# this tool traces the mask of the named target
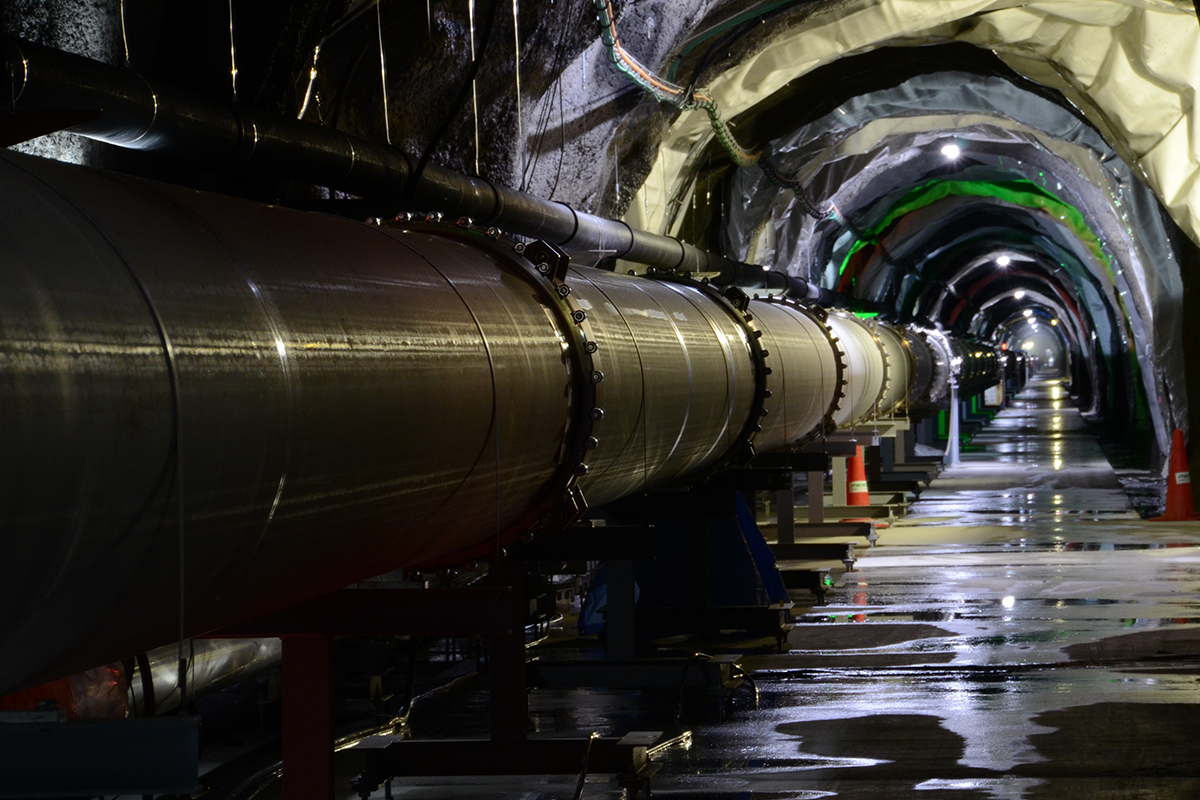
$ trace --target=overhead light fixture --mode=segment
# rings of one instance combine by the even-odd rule
[[[1022,314],[1026,317],[1031,317],[1033,313],[1031,309],[1025,309]]]
[[[1026,294],[1024,290],[1019,290],[1014,293],[1013,297],[1018,300],[1022,299]]]
[[[1011,263],[1011,259],[1006,255],[1000,255],[996,260],[997,264],[1002,267],[1007,267]]]
[[[947,144],[941,148],[941,153],[949,159],[953,160],[958,158],[961,152],[959,146],[955,144]]]
[[[1057,326],[1059,320],[1055,319],[1051,319],[1049,323],[1053,326]]]

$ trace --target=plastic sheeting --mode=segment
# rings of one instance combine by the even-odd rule
[[[1200,28],[1190,3],[1161,0],[1041,0],[1015,5],[1009,0],[847,0],[810,17],[710,83],[707,88],[728,118],[741,113],[797,77],[843,56],[889,46],[961,41],[991,49],[1015,70],[1044,85],[1057,88],[1082,110],[1120,154],[1140,171],[1183,229],[1200,244],[1200,130],[1192,95],[1200,80]],[[712,136],[704,112],[682,114],[664,139],[661,156],[646,183],[652,187],[687,181],[690,163]],[[626,217],[628,222],[654,231],[670,224],[661,208],[635,201]]]

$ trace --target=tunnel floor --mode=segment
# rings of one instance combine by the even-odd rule
[[[1200,795],[1200,532],[1200,523],[1150,523],[1131,509],[1115,474],[1058,381],[1036,380],[974,438],[959,467],[945,470],[871,550],[860,549],[859,569],[830,592],[829,605],[805,610],[781,653],[756,652],[743,657],[759,693],[740,688],[725,719],[681,719],[691,731],[690,743],[668,748],[654,758],[664,766],[650,784],[655,797],[787,799],[816,798],[1194,798]],[[669,698],[639,692],[534,690],[529,698],[534,727],[562,734],[673,728],[679,709]],[[537,778],[396,780],[391,795],[415,798],[463,797],[536,800],[575,797],[575,776]],[[446,692],[413,710],[413,736],[486,735],[486,694],[477,686]],[[616,798],[622,793],[610,776],[588,776],[583,798]]]

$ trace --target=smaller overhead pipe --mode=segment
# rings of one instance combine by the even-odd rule
[[[761,269],[694,246],[675,238],[633,228],[625,223],[577,211],[568,206],[429,164],[424,167],[415,183],[416,159],[391,146],[377,144],[333,129],[216,100],[151,81],[136,72],[5,36],[3,45],[11,111],[93,110],[92,118],[68,128],[69,132],[124,148],[158,151],[207,166],[256,169],[402,206],[470,218],[476,225],[497,227],[520,236],[548,241],[576,254],[591,253],[677,272],[710,274],[719,285],[735,284]],[[794,276],[788,279],[792,296],[819,299],[819,290]]]

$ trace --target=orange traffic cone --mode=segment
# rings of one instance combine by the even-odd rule
[[[1187,458],[1182,430],[1175,429],[1173,433],[1165,511],[1163,515],[1152,519],[1151,521],[1183,521],[1200,519],[1195,510]]]
[[[862,446],[857,446],[856,454],[847,460],[847,506],[863,506],[870,505],[870,500],[865,472],[864,460]]]

